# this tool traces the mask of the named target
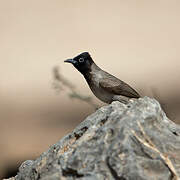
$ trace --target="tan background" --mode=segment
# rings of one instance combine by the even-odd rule
[[[89,51],[99,66],[130,84],[135,88],[143,95],[153,96],[154,90],[163,104],[164,104],[169,116],[174,120],[179,121],[180,93],[180,70],[180,1],[176,0],[153,0],[149,1],[131,0],[114,0],[110,1],[104,0],[30,0],[0,0],[0,100],[0,176],[6,176],[15,166],[20,164],[24,159],[34,159],[37,157],[51,145],[56,142],[64,135],[72,130],[81,121],[89,114],[93,112],[93,108],[77,100],[71,101],[65,93],[56,94],[52,87],[52,69],[55,65],[59,65],[64,76],[77,85],[77,89],[83,94],[87,95],[91,95],[91,93],[82,77],[71,65],[63,63],[63,60],[74,56],[83,51]],[[96,103],[101,104],[95,97],[94,99]]]

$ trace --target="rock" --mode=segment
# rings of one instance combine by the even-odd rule
[[[126,105],[119,102],[114,102],[107,106],[101,108],[87,118],[71,133],[67,135],[51,147],[48,151],[43,153],[39,158],[34,161],[28,160],[21,165],[15,180],[54,180],[65,179],[70,180],[74,179],[85,180],[102,180],[106,179],[111,180],[161,180],[180,179],[180,126],[175,124],[167,118],[160,105],[156,100],[146,97],[136,100],[132,100]]]

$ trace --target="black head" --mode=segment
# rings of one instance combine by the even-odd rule
[[[81,53],[81,54],[77,56],[72,59],[68,59],[63,62],[65,62],[73,64],[74,67],[84,75],[90,71],[91,71],[91,65],[94,63],[89,53],[88,52],[85,52]]]

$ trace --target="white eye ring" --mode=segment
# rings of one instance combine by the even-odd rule
[[[79,62],[81,63],[84,62],[84,58],[79,58]]]

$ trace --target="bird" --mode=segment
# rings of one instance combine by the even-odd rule
[[[105,103],[109,104],[113,102],[114,101],[118,101],[125,104],[128,104],[129,100],[133,98],[140,98],[140,95],[131,87],[128,84],[103,70],[98,66],[96,64],[93,60],[91,56],[88,52],[84,52],[74,57],[75,58],[65,60],[64,62],[69,63],[71,63],[84,77],[93,93],[97,98]]]

